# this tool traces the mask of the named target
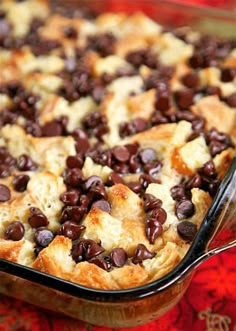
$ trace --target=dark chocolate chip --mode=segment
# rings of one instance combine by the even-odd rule
[[[155,219],[162,224],[164,224],[167,218],[167,214],[165,210],[164,209],[160,207],[156,207],[156,208],[150,210],[147,214],[148,219]]]
[[[6,239],[10,240],[17,241],[21,240],[24,236],[25,230],[24,226],[21,222],[17,221],[14,221],[9,224],[4,234]]]
[[[89,261],[89,263],[92,263],[105,270],[106,271],[108,271],[111,267],[110,263],[108,261],[101,257],[93,257],[95,258],[91,258]]]
[[[109,176],[107,185],[108,184],[110,186],[112,186],[116,184],[122,184],[123,182],[123,180],[121,176],[117,173],[115,172],[112,172]]]
[[[222,68],[221,71],[221,81],[224,82],[229,82],[233,81],[236,76],[236,68]]]
[[[186,241],[192,241],[196,235],[197,231],[197,227],[196,224],[192,223],[188,221],[183,221],[177,225],[177,231],[180,237]]]
[[[124,146],[116,146],[111,149],[113,150],[111,150],[114,157],[118,162],[127,162],[130,158],[130,154],[128,149]]]
[[[19,170],[24,171],[32,171],[37,169],[38,167],[37,163],[32,160],[31,157],[25,154],[23,154],[18,158],[17,162],[17,166]]]
[[[64,208],[61,217],[61,222],[64,222],[68,220],[71,220],[75,222],[80,222],[84,214],[86,213],[87,209],[85,206],[66,206],[66,208]]]
[[[149,251],[145,245],[143,244],[138,244],[138,245],[135,252],[133,259],[132,257],[132,262],[135,264],[141,263],[144,260],[148,259],[152,259],[156,254]]]
[[[47,123],[41,128],[42,130],[42,136],[49,137],[58,136],[62,136],[63,129],[60,123],[59,124],[56,120]]]
[[[65,184],[69,185],[73,187],[78,187],[83,184],[84,180],[84,177],[82,171],[78,168],[74,168],[72,169],[66,169],[63,175],[64,180]]]
[[[178,202],[177,203],[175,207],[175,212],[178,219],[180,220],[191,217],[194,214],[195,210],[194,204],[193,204],[191,200],[185,199],[183,199]]]
[[[104,200],[105,199],[101,199],[96,201],[92,204],[91,208],[97,208],[104,211],[108,213],[110,213],[111,209],[111,207],[108,201]]]
[[[156,151],[154,149],[150,148],[146,148],[142,150],[141,150],[138,155],[139,155],[140,159],[143,164],[146,164],[155,160],[156,158]]]
[[[233,108],[236,108],[236,92],[233,93],[226,98],[225,100],[228,105]]]
[[[73,206],[77,205],[77,203],[79,199],[79,193],[77,191],[73,190],[65,192],[60,195],[60,199],[65,205],[69,206]]]
[[[185,190],[185,186],[182,184],[178,184],[180,185],[174,185],[176,186],[172,187],[170,191],[171,191],[171,195],[174,200],[178,201],[183,199],[186,195]]]
[[[93,175],[93,176],[88,177],[85,181],[84,184],[84,188],[85,190],[89,190],[92,186],[96,186],[98,184],[103,184],[102,178],[98,176]]]
[[[79,238],[82,232],[85,228],[85,226],[81,225],[78,224],[72,221],[66,221],[66,222],[61,225],[63,226],[61,226],[58,234],[63,235],[66,237],[70,238],[71,240],[75,240]]]
[[[136,181],[135,182],[131,182],[127,183],[127,185],[134,193],[139,194],[142,190],[142,184],[141,186],[140,182]]]
[[[183,89],[175,92],[175,100],[177,104],[180,109],[188,109],[193,103],[194,93],[192,89]]]
[[[146,192],[143,196],[144,204],[144,208],[145,212],[147,212],[153,209],[158,207],[159,209],[162,205],[162,201],[154,196],[154,195],[147,193]]]
[[[68,156],[66,160],[66,166],[70,169],[74,168],[78,168],[81,169],[84,163],[84,160],[82,155],[80,154],[78,154],[74,156]]]
[[[123,248],[115,248],[111,251],[110,255],[110,259],[113,266],[118,267],[123,267],[125,264],[128,258],[127,254]]]
[[[215,166],[212,160],[211,160],[207,162],[206,162],[200,170],[199,168],[199,172],[203,175],[208,177],[215,178],[217,175],[216,171]]]
[[[194,89],[198,87],[200,81],[197,73],[195,72],[190,72],[181,77],[181,80],[184,85],[189,88],[193,88]]]
[[[0,184],[0,202],[5,202],[11,199],[11,194],[10,190],[6,185],[2,184]]]
[[[201,188],[202,184],[202,179],[201,177],[198,173],[194,175],[187,181],[186,186],[187,189],[197,188]]]
[[[13,178],[13,186],[15,190],[15,191],[20,192],[24,192],[26,190],[28,182],[29,182],[30,178],[28,175],[18,175]]]
[[[150,244],[154,244],[155,240],[162,234],[163,230],[162,224],[157,220],[152,218],[150,219],[148,219],[146,223],[146,234],[148,239],[150,243]]]
[[[49,222],[47,218],[39,208],[34,207],[30,207],[30,214],[28,218],[28,222],[32,228],[37,228],[46,226],[50,223]]]
[[[47,229],[42,227],[42,228],[37,229],[34,236],[34,239],[37,245],[39,245],[41,247],[46,247],[50,244],[54,237],[54,235],[51,231]]]

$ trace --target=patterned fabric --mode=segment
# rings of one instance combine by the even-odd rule
[[[128,329],[116,329],[116,331],[218,331],[236,331],[236,247],[224,253],[218,255],[210,259],[201,265],[197,270],[188,290],[182,300],[169,312],[158,320],[145,325]],[[49,312],[10,298],[0,295],[0,331],[113,331],[113,329],[97,327],[85,324],[79,321]]]

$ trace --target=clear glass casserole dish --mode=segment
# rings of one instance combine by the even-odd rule
[[[194,269],[203,261],[213,255],[236,245],[235,226],[235,202],[236,196],[235,159],[230,169],[222,183],[213,203],[206,216],[198,233],[187,254],[177,267],[164,277],[154,282],[135,288],[113,291],[98,290],[84,287],[14,263],[0,259],[0,292],[24,300],[30,303],[68,315],[93,324],[110,327],[128,327],[145,323],[162,315],[176,304],[180,299],[189,285]],[[132,1],[94,1],[68,1],[66,7],[90,7],[98,12],[115,11],[135,12],[140,9],[165,26],[178,25],[176,26],[188,25],[198,30],[224,36],[236,37],[235,26],[236,20],[235,15],[227,12],[205,10],[166,2],[148,1],[140,1],[136,3]],[[64,4],[59,1],[55,4],[57,10],[64,10]]]

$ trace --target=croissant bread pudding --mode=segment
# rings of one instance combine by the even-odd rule
[[[187,28],[166,29],[143,14],[104,13],[96,16],[86,10],[52,12],[46,0],[3,0],[0,4],[0,257],[88,287],[103,289],[121,289],[135,287],[155,280],[171,271],[185,255],[199,228],[202,220],[235,153],[236,131],[236,42],[200,34]]]

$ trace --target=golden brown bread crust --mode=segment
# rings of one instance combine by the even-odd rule
[[[47,0],[29,0],[17,3],[12,0],[2,0],[0,7],[11,27],[10,37],[19,42],[19,38],[26,38],[25,46],[0,47],[0,155],[6,149],[12,157],[9,175],[5,175],[0,166],[0,184],[9,187],[10,199],[0,202],[0,257],[88,287],[104,289],[123,289],[138,286],[157,279],[171,271],[181,260],[189,249],[192,240],[181,237],[177,228],[182,221],[176,211],[178,203],[170,190],[177,185],[188,185],[195,175],[204,180],[201,170],[208,161],[215,169],[210,182],[222,180],[235,154],[235,146],[228,142],[223,149],[213,153],[208,136],[211,128],[226,139],[236,142],[236,108],[226,99],[236,91],[234,77],[229,83],[221,80],[221,68],[211,67],[193,69],[188,59],[194,54],[194,45],[179,38],[173,32],[165,32],[161,26],[140,12],[132,15],[105,13],[94,19],[65,17],[61,14],[51,14]],[[128,146],[137,144],[140,152],[150,149],[155,152],[160,169],[153,175],[147,166],[148,162],[137,153],[132,163],[138,162],[139,170],[122,170],[122,162],[129,168],[131,157],[126,163],[115,156],[114,146]],[[213,194],[202,185],[196,183],[187,191],[194,206],[194,214],[184,217],[197,231],[205,214],[211,203]],[[148,221],[151,216],[144,198],[145,193],[160,199],[166,216],[158,236],[151,242],[148,232]],[[39,209],[49,222],[44,226],[54,237],[42,247],[37,240],[38,225],[32,226],[29,220],[32,207]],[[183,76],[192,73],[197,74],[198,83],[191,105],[186,108],[179,106],[175,92],[193,88],[184,84]],[[105,250],[92,258],[85,258],[85,251],[74,257],[72,247],[82,242],[83,251],[87,242],[94,242]],[[80,234],[74,239],[63,227],[67,221],[73,221],[73,206],[87,210],[81,215],[76,215],[76,225],[81,226]],[[76,155],[83,178],[78,185],[71,184],[71,179],[67,174],[73,166],[68,166],[68,158]],[[105,190],[94,198],[89,190],[85,188],[87,179],[94,175],[100,177]],[[25,232],[21,240],[14,240],[5,233],[13,221],[22,222]],[[28,155],[37,165],[37,169],[21,170],[18,159],[23,155]],[[111,256],[117,248],[125,250],[126,260],[122,266],[116,265]],[[171,94],[169,109],[158,109],[158,100],[162,91]],[[139,244],[145,245],[152,257],[135,262]],[[235,68],[235,49],[221,63],[222,68]],[[19,174],[29,176],[26,188],[16,188],[14,181]],[[204,95],[207,87],[220,87],[222,96]],[[94,157],[92,150],[83,152],[87,143],[93,148],[98,145],[103,147],[101,154]],[[77,201],[67,203],[63,193],[72,191],[79,195]],[[36,17],[44,22],[38,27],[36,36],[32,22]],[[107,201],[109,208],[96,206],[96,201],[103,198]],[[120,180],[112,182],[112,176],[121,165]],[[95,125],[90,117],[97,113],[103,117]],[[194,126],[198,120],[205,122],[199,133]],[[14,84],[21,82],[21,87],[14,97]],[[87,130],[88,139],[81,136],[79,129]],[[200,36],[189,31],[187,37],[196,39]],[[31,122],[38,125],[41,131],[35,133]],[[4,116],[6,110],[10,112],[13,119]],[[4,88],[13,84],[13,92]],[[52,124],[52,132],[43,131]],[[42,40],[46,42],[52,48],[48,50]],[[188,119],[189,114],[195,116],[193,121]],[[78,173],[72,180],[78,180]],[[86,206],[86,196],[90,199]],[[122,132],[122,125],[127,127]]]

